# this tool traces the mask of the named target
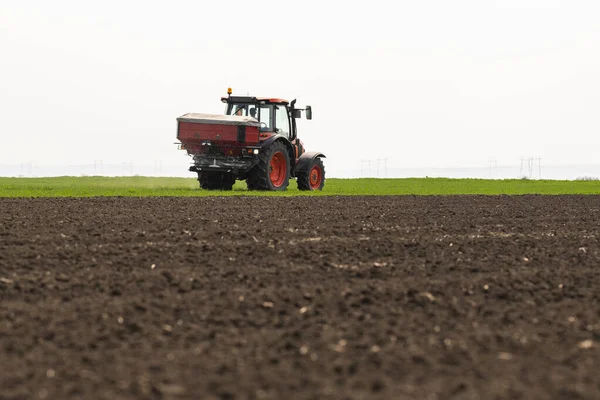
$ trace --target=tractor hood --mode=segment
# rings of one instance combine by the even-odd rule
[[[229,115],[212,114],[194,113],[189,113],[177,118],[177,121],[187,123],[207,124],[218,125],[240,125],[260,127],[260,124],[258,120],[252,117]]]

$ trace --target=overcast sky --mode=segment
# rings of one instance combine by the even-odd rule
[[[521,0],[319,1],[96,1],[0,1],[0,164],[28,162],[53,165],[89,163],[93,161],[178,164],[185,169],[189,159],[175,147],[176,117],[188,112],[224,112],[220,99],[231,85],[235,93],[298,99],[298,105],[313,105],[314,120],[299,122],[299,135],[309,150],[322,150],[328,157],[326,165],[333,171],[360,168],[360,160],[388,157],[388,166],[410,167],[487,166],[490,158],[501,164],[518,164],[522,156],[542,157],[544,164],[600,164],[600,1]]]

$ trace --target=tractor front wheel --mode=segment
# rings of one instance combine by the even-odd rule
[[[233,184],[235,183],[235,179],[232,174],[216,172],[198,172],[198,180],[202,189],[211,190],[232,190]]]
[[[257,164],[249,173],[247,180],[247,185],[249,190],[260,190],[285,191],[289,183],[290,156],[286,147],[282,142],[276,142],[269,147],[261,152],[258,156],[259,160]]]
[[[321,159],[317,157],[310,163],[306,171],[301,171],[297,176],[297,184],[299,190],[306,190],[311,191],[318,190],[322,190],[324,186],[325,180],[325,172],[324,165]]]

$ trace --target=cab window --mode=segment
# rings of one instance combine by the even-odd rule
[[[272,115],[272,105],[261,105],[260,108],[259,120],[261,124],[261,126],[260,130],[263,131],[269,131],[269,132],[273,131]]]
[[[227,106],[226,113],[227,115],[244,116],[248,116],[256,118],[258,117],[257,115],[256,104],[230,104]]]
[[[276,127],[275,125],[276,132],[285,136],[289,138],[290,134],[290,127],[287,109],[287,107],[283,105],[275,105],[275,119]]]

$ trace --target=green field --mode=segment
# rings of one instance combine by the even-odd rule
[[[263,192],[247,191],[244,182],[237,182],[232,192],[199,190],[197,181],[192,178],[115,177],[57,177],[55,178],[0,178],[0,197],[79,197],[102,196],[187,196],[242,195],[292,196],[307,195],[441,195],[470,194],[496,195],[503,194],[513,195],[530,194],[600,194],[600,181],[513,180],[456,179],[438,178],[374,179],[367,178],[355,179],[328,179],[323,192],[302,192],[297,190],[295,181],[291,180],[289,189],[284,192]]]

